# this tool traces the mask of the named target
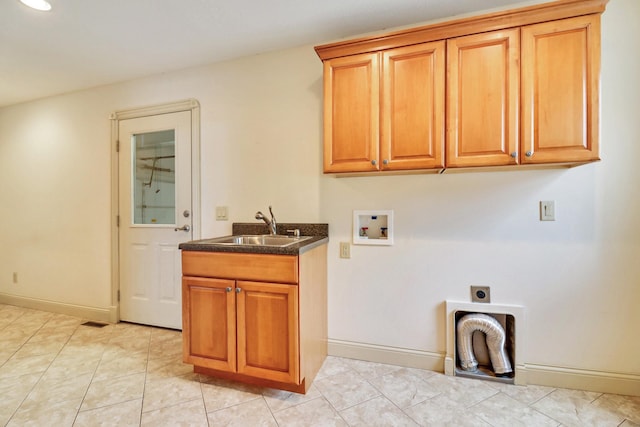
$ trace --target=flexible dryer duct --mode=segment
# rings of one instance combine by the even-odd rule
[[[457,340],[458,354],[462,369],[469,371],[476,371],[478,363],[473,352],[472,339],[473,332],[478,331],[485,333],[486,337],[486,342],[491,363],[496,374],[506,374],[512,372],[511,364],[505,350],[506,339],[506,335],[504,330],[500,323],[493,317],[479,313],[473,313],[464,315],[457,323]]]

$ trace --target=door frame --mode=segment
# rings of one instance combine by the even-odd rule
[[[119,140],[119,121],[129,119],[187,111],[191,111],[191,164],[192,234],[194,241],[201,237],[200,180],[200,103],[195,99],[188,99],[182,101],[117,111],[110,114],[111,126],[111,139],[110,143],[111,163],[111,295],[112,317],[110,321],[115,323],[120,321],[120,310],[119,293],[120,285],[119,236],[119,160],[118,156]]]

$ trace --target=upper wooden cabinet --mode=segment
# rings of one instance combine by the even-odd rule
[[[599,159],[599,107],[600,45],[600,15],[589,15],[580,17],[522,27],[522,129],[523,163],[585,162]]]
[[[324,172],[362,172],[384,170],[399,170],[443,167],[444,120],[445,42],[435,42],[386,50],[384,52],[343,57],[325,61],[324,66],[325,79],[324,84],[325,103],[324,118]]]
[[[520,38],[518,28],[455,38],[447,41],[448,56],[447,65],[448,78],[447,95],[447,167],[459,167],[516,164],[518,155],[518,139],[519,75]]]
[[[379,123],[379,54],[374,53],[338,58],[324,63],[324,139],[324,172],[377,171]]]
[[[537,5],[315,47],[324,64],[324,173],[422,170],[526,164],[578,164],[599,159],[598,135],[600,39],[600,16],[609,0],[562,0]]]

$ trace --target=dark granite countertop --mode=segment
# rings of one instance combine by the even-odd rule
[[[328,232],[328,224],[288,223],[277,224],[277,234],[282,235],[288,235],[287,230],[292,230],[296,229],[300,230],[300,236],[312,236],[311,238],[285,247],[250,245],[234,245],[209,243],[210,239],[204,239],[187,242],[179,245],[180,250],[193,251],[266,254],[289,255],[298,255],[323,244],[325,244],[329,241]],[[232,223],[232,235],[250,235],[269,234],[266,224],[258,223]]]

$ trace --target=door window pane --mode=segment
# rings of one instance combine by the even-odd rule
[[[132,181],[134,188],[133,194],[134,224],[175,224],[176,201],[175,192],[175,129],[138,134],[134,134],[132,144],[134,164]]]

